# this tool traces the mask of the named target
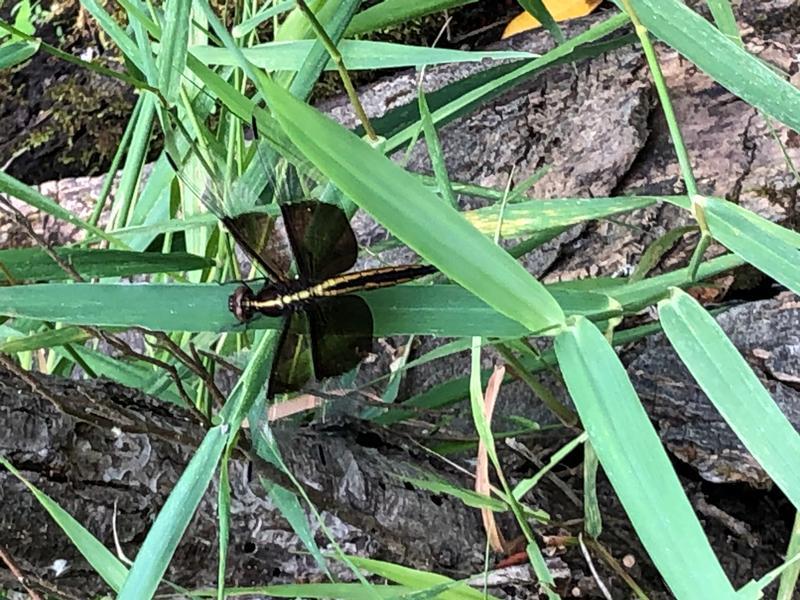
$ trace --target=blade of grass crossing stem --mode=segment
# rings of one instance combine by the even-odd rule
[[[547,330],[563,322],[565,316],[557,303],[541,284],[501,248],[495,245],[468,223],[458,211],[442,202],[416,178],[354,135],[311,107],[300,102],[266,78],[263,83],[273,112],[287,134],[301,151],[346,195],[406,244],[452,279],[482,299],[499,312],[520,322],[531,331]]]
[[[192,517],[213,475],[221,455],[225,448],[231,428],[224,423],[214,427],[209,430],[156,518],[141,547],[119,594],[118,600],[139,600],[153,596]]]
[[[795,506],[800,510],[800,436],[778,407],[747,363],[717,323],[696,300],[681,290],[673,287],[669,299],[659,302],[659,314],[664,332],[682,360],[705,393],[745,446]]]
[[[234,26],[231,31],[234,37],[239,38],[244,36],[272,17],[280,15],[293,9],[295,5],[294,0],[284,0],[284,1],[261,8],[257,13]]]
[[[753,106],[795,130],[800,132],[800,91],[774,71],[768,64],[753,56],[680,0],[634,0],[633,6],[640,21],[649,31],[676,50],[727,89]],[[614,0],[618,7],[622,6],[621,0]]]
[[[277,331],[271,330],[264,332],[257,338],[249,355],[247,367],[231,393],[220,414],[221,418],[236,430],[240,427],[242,421],[250,408],[259,396],[264,392],[271,369],[278,337]]]
[[[48,496],[23,477],[15,467],[2,456],[0,456],[0,463],[22,482],[29,489],[44,508],[72,542],[81,554],[104,581],[116,592],[120,589],[128,573],[127,569],[123,563],[73,517]]]
[[[735,593],[707,540],[656,433],[636,394],[623,366],[600,331],[585,318],[576,317],[569,327],[556,337],[555,348],[565,382],[593,446],[604,469],[648,553],[675,596],[682,599],[735,598]]]
[[[735,15],[732,8],[729,0],[705,0],[708,6],[717,28],[737,45],[741,45],[741,39]]]
[[[757,268],[789,288],[800,295],[800,234],[792,232],[727,201],[714,198],[704,198],[705,213],[709,228],[715,239]]]
[[[418,93],[418,101],[423,130],[428,151],[439,191],[447,202],[452,206],[457,208],[457,200],[450,183],[445,163],[444,156],[439,138],[431,117],[430,111],[428,107],[424,90],[422,88],[422,82],[424,78],[424,69],[420,78],[420,83],[417,89]]]
[[[307,100],[321,74],[330,61],[330,57],[322,41],[315,36],[313,48],[309,51],[303,64],[296,74],[287,73],[288,78],[294,76],[288,88],[290,93],[301,100]],[[360,0],[340,0],[339,2],[324,4],[317,17],[334,44],[339,44],[343,37],[346,29],[351,22],[360,4]],[[333,14],[329,14],[331,10],[336,10]]]
[[[541,479],[557,464],[568,454],[578,446],[586,441],[587,437],[585,433],[582,433],[555,452],[548,461],[546,465],[537,471],[533,477],[521,480],[514,488],[512,493],[515,499],[520,500],[532,489],[536,486]]]

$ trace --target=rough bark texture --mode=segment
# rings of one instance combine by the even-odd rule
[[[551,171],[530,190],[533,197],[682,193],[677,164],[640,54],[625,46],[592,60],[549,70],[486,107],[440,130],[450,175],[455,179],[503,187],[512,170],[517,182],[547,163]],[[65,416],[10,375],[0,373],[0,416],[11,425],[0,432],[0,451],[108,544],[114,500],[118,500],[118,529],[124,551],[132,557],[200,435],[191,419],[103,381],[77,384],[43,377],[38,384],[80,411],[130,411],[117,433]],[[388,473],[416,476],[421,467],[469,487],[472,481],[420,453],[400,436],[348,423],[339,427],[309,428],[286,434],[281,443],[290,468],[304,481],[344,549],[447,573],[465,574],[479,568],[484,545],[478,513],[451,498],[416,489]],[[663,339],[654,337],[622,352],[631,375],[677,465],[713,545],[737,586],[779,564],[792,514],[781,494],[762,490],[769,482],[697,389]],[[724,196],[788,226],[798,224],[798,189],[763,118],[675,54],[661,48],[662,65],[703,193]],[[672,207],[659,206],[611,220],[573,228],[525,259],[531,271],[548,280],[624,273],[637,263],[646,246],[673,226],[690,223],[689,216]],[[229,582],[241,584],[316,576],[310,559],[287,552],[302,547],[260,487],[255,472],[237,463],[231,471],[235,497]],[[720,321],[794,424],[800,426],[798,308],[796,298],[786,295],[745,303],[723,314]],[[101,587],[35,501],[13,477],[0,472],[0,538],[26,570],[78,592]],[[568,487],[580,494],[581,474],[566,460],[530,501],[550,511],[554,524],[538,530],[563,594],[599,594],[577,549],[563,547],[560,536],[579,533],[582,511],[564,492]],[[737,6],[749,49],[797,78],[800,6],[786,0],[750,1]],[[200,585],[214,581],[215,516],[213,490],[206,498],[167,575],[175,581]],[[607,485],[600,481],[600,502],[607,523],[602,539],[618,560],[629,553],[637,560],[629,573],[657,597],[667,597]],[[360,92],[368,111],[377,117],[393,107],[415,101],[416,75],[409,74],[376,83]],[[498,409],[497,428],[511,415],[552,420],[524,385],[505,386]],[[464,372],[464,357],[453,357],[413,371],[406,381],[415,392]],[[751,272],[741,270],[723,282],[719,297],[732,290],[740,299],[769,292]],[[521,599],[534,592],[528,572],[512,568],[498,573],[507,582],[492,591]],[[430,92],[486,65],[427,70],[425,85]],[[512,47],[540,52],[551,46],[545,34],[532,33],[511,40]],[[668,270],[685,261],[694,241],[689,235],[657,267]],[[545,458],[562,442],[543,435],[526,441],[535,456]],[[506,455],[511,479],[529,476],[538,467]],[[625,585],[601,564],[601,575],[616,597],[625,597]],[[793,160],[800,160],[797,136],[775,127]],[[345,100],[324,105],[337,119],[352,123]],[[46,568],[59,558],[68,558],[73,569],[57,578]],[[364,219],[359,220],[363,240],[379,239],[381,230]],[[412,151],[410,167],[429,172],[423,147]],[[438,434],[453,434],[470,424],[463,415]],[[596,21],[597,17],[566,27],[570,34]],[[180,431],[184,444],[169,439]],[[153,424],[167,431],[153,435]],[[14,233],[0,226],[0,236]],[[317,529],[317,541],[327,543]]]
[[[126,555],[133,556],[204,433],[188,414],[121,386],[101,381],[77,382],[50,377],[35,377],[35,389],[12,374],[0,369],[0,413],[4,426],[0,432],[0,454],[10,460],[32,484],[45,491],[103,542],[113,548],[113,514],[120,546]],[[479,515],[456,500],[419,490],[404,482],[403,477],[419,477],[424,470],[448,477],[440,462],[435,468],[426,457],[397,442],[403,438],[362,430],[356,423],[276,432],[286,465],[307,487],[319,509],[326,510],[326,523],[343,547],[440,571],[467,574],[480,566],[482,559]],[[231,462],[232,506],[230,584],[249,584],[306,579],[315,571],[312,559],[302,554],[303,548],[259,483],[259,467],[249,468],[245,460]],[[0,539],[27,573],[53,580],[57,587],[72,591],[102,589],[72,545],[21,482],[4,469],[0,474]],[[214,583],[216,573],[215,485],[206,496],[166,576],[173,582],[194,586]],[[47,571],[58,559],[66,560],[70,569],[56,578]],[[316,535],[323,550],[329,545],[315,524]],[[0,581],[11,583],[7,571],[0,569]]]

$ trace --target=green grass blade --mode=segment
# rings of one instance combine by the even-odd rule
[[[217,332],[244,329],[230,312],[227,305],[228,296],[239,286],[235,284],[52,284],[0,287],[0,315],[80,325],[93,325],[105,327],[128,327],[135,326],[164,331],[208,331]],[[459,286],[447,285],[426,286],[405,285],[366,292],[359,294],[369,303],[374,319],[375,336],[428,334],[455,337],[483,333],[488,336],[505,338],[522,336],[528,330],[517,322],[499,314],[479,299]],[[554,297],[565,312],[600,319],[617,313],[614,303],[601,294],[557,290]],[[248,329],[274,329],[280,326],[281,319],[264,317],[248,323]]]
[[[26,335],[16,332],[12,335],[7,337],[0,335],[0,353],[10,354],[30,351],[42,348],[50,348],[63,345],[83,342],[90,338],[90,334],[77,327],[69,326],[58,329],[52,329]]]
[[[27,480],[15,469],[13,465],[0,455],[0,463],[28,487],[43,507],[69,538],[81,554],[104,581],[115,591],[120,589],[128,573],[127,569],[123,563],[73,517],[53,500]]]
[[[552,16],[542,0],[517,0],[523,9],[539,21],[549,32],[559,44],[564,43],[565,39],[563,33],[555,20]]]
[[[182,84],[182,79],[186,61],[191,23],[189,18],[192,4],[191,0],[170,0],[165,6],[164,21],[165,25],[161,41],[160,51],[157,59],[158,77],[158,87],[167,101],[171,104],[176,103]]]
[[[122,53],[138,67],[141,71],[146,72],[145,66],[143,62],[137,45],[111,15],[95,0],[81,0],[81,4],[94,18],[103,30],[104,34],[108,36]]]
[[[603,292],[612,297],[629,311],[636,311],[662,298],[665,290],[669,287],[689,287],[696,283],[745,264],[743,259],[733,254],[728,254],[709,260],[701,265],[694,281],[688,267],[641,280],[627,284],[623,280],[620,284],[601,288]]]
[[[498,600],[493,596],[485,595],[480,591],[471,588],[465,583],[461,583],[442,575],[422,571],[386,562],[354,556],[348,558],[359,568],[378,576],[413,589],[418,590],[429,588],[436,586],[453,584],[453,587],[441,593],[438,597],[442,600]]]
[[[438,191],[449,204],[458,210],[457,199],[449,180],[444,155],[440,141],[427,104],[425,92],[420,84],[417,89],[419,107],[424,135],[435,178],[437,183]]]
[[[329,54],[321,40],[317,38],[299,71],[292,80],[287,89],[296,97],[303,100],[308,100],[316,83],[329,61]],[[343,38],[345,30],[352,20],[360,4],[360,0],[341,0],[337,3],[329,2],[324,5],[317,16],[320,23],[325,29],[332,42],[338,46]],[[307,19],[303,15],[303,20],[307,26]]]
[[[392,69],[467,62],[478,62],[489,59],[500,60],[518,60],[535,58],[533,54],[520,51],[469,51],[362,40],[342,40],[338,46],[347,70],[369,70]],[[316,40],[298,40],[289,42],[268,42],[241,49],[244,57],[253,64],[263,69],[271,71],[298,71],[303,67]],[[189,50],[197,59],[208,65],[238,66],[237,58],[225,47],[202,45],[195,45]],[[336,70],[336,66],[328,58],[325,63],[325,70]]]
[[[543,200],[533,200],[506,205],[503,211],[502,228],[500,234],[503,239],[526,236],[530,234],[546,230],[569,226],[589,220],[600,219],[610,216],[639,209],[655,204],[660,198],[648,196],[632,196],[626,197],[570,198]],[[497,229],[501,209],[498,204],[466,212],[463,215],[480,231],[488,236],[493,236]]]
[[[721,32],[727,36],[738,45],[741,45],[741,40],[737,23],[736,18],[729,0],[706,0],[706,1],[715,23]]]
[[[157,383],[161,374],[150,365],[142,362],[129,362],[118,359],[96,350],[82,346],[74,346],[69,349],[97,376],[106,378],[131,388],[136,389],[172,404],[185,407],[185,403],[173,387],[169,389],[163,389]],[[65,350],[57,349],[57,353],[65,358],[72,358]]]
[[[800,91],[783,78],[764,62],[749,53],[680,0],[631,0],[635,11],[644,26],[652,33],[679,52],[716,81],[740,98],[795,130],[800,132]],[[615,0],[619,7],[620,0]]]
[[[234,26],[231,31],[234,37],[242,37],[256,28],[267,20],[275,16],[285,13],[294,8],[295,4],[294,0],[286,0],[282,2],[271,4],[267,4],[259,11],[251,17]]]
[[[98,228],[91,225],[78,218],[69,211],[65,209],[33,188],[23,183],[0,170],[0,191],[16,198],[41,211],[71,224],[113,244],[119,246],[119,242]]]
[[[800,509],[800,470],[797,459],[800,455],[800,436],[778,407],[747,363],[716,322],[692,296],[674,288],[669,298],[659,303],[659,314],[663,329],[682,361],[708,397],[748,450],[795,506]]]
[[[654,563],[675,596],[682,599],[735,598],[735,593],[710,546],[655,431],[636,394],[623,366],[600,331],[583,317],[578,319],[555,339],[555,349],[566,384],[594,449],[627,514]]]
[[[39,44],[25,41],[22,41],[0,46],[0,70],[6,69],[22,63],[32,57],[39,50]]]
[[[228,438],[230,426],[223,424],[209,430],[156,518],[145,539],[118,595],[118,600],[139,600],[152,597],[155,592],[180,540],[194,513],[213,475]]]
[[[70,265],[84,278],[105,277],[123,277],[141,274],[180,272],[208,268],[214,263],[205,257],[179,252],[167,254],[98,249],[63,248],[54,248],[55,253],[66,263]],[[4,268],[0,270],[0,282],[7,282],[9,273],[13,281],[38,280],[57,280],[70,279],[69,275],[40,248],[21,248],[0,251],[0,263]]]
[[[349,37],[385,28],[423,16],[437,12],[476,2],[478,0],[418,0],[411,2],[407,0],[386,0],[368,8],[356,15],[345,34]]]
[[[707,222],[713,237],[751,264],[800,295],[800,234],[781,227],[728,201],[715,198],[706,198],[704,203]]]
[[[795,562],[781,574],[779,589],[775,600],[792,600],[797,587],[798,576],[800,576],[800,562]],[[791,559],[800,556],[800,510],[795,515],[795,517],[786,554],[787,559]]]
[[[343,193],[374,217],[400,240],[438,268],[451,279],[475,294],[501,313],[522,323],[532,331],[544,330],[560,324],[564,318],[563,312],[541,284],[528,274],[522,266],[468,223],[456,210],[442,202],[416,178],[393,163],[353,134],[269,81],[264,81],[271,109],[292,141]]]
[[[329,600],[333,599],[350,600],[371,600],[382,599],[386,600],[395,599],[400,600],[415,591],[411,587],[396,585],[375,585],[370,588],[358,583],[315,583],[311,584],[284,584],[248,587],[233,587],[226,589],[229,598],[240,596],[265,595],[269,597],[317,600]]]

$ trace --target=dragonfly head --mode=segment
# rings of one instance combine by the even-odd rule
[[[254,295],[251,289],[245,285],[243,285],[236,289],[234,293],[229,296],[228,303],[229,310],[232,312],[236,319],[242,322],[247,322],[252,318],[254,311],[251,304],[254,299]]]

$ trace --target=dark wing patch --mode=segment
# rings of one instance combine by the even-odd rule
[[[290,315],[282,327],[275,358],[273,364],[267,389],[267,398],[271,398],[278,394],[299,391],[312,376],[312,363],[308,341],[308,320],[301,311]]]
[[[281,282],[286,281],[286,267],[280,264],[272,257],[279,256],[281,252],[276,252],[274,236],[274,229],[275,219],[271,215],[263,213],[246,213],[235,217],[223,217],[222,222],[241,248],[258,264],[273,281]]]
[[[322,281],[352,268],[356,261],[358,249],[357,242],[347,217],[339,207],[331,204],[315,202],[301,202],[281,205],[285,227],[297,265],[299,276],[306,281]]]
[[[372,349],[373,318],[368,305],[362,298],[353,295],[339,297],[321,298],[315,301],[307,310],[311,336],[311,348],[315,375],[317,380],[340,375],[354,368]]]

